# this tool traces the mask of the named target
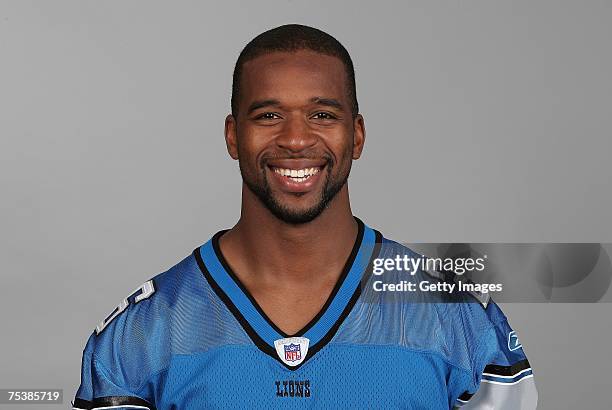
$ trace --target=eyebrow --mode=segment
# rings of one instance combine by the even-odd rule
[[[275,99],[268,99],[264,100],[254,101],[248,108],[247,113],[250,114],[255,111],[259,109],[272,106],[277,107],[281,105],[280,101]],[[310,102],[315,104],[320,105],[326,106],[342,110],[343,108],[342,104],[337,100],[332,98],[314,97],[310,99]]]
[[[337,100],[332,98],[315,97],[310,100],[313,103],[320,105],[332,107],[337,109],[342,110],[343,108],[342,104]]]
[[[266,100],[254,101],[248,108],[247,113],[249,114],[258,109],[270,106],[277,106],[281,105],[279,100],[272,99],[268,99]]]

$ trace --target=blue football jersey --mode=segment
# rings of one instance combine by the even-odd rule
[[[469,295],[461,295],[376,291],[373,283],[381,278],[371,273],[375,258],[393,258],[397,255],[421,256],[358,221],[359,231],[353,250],[335,287],[321,311],[300,332],[287,335],[272,322],[232,271],[220,251],[218,240],[225,231],[220,232],[171,269],[154,277],[121,302],[90,336],[83,353],[81,383],[73,403],[74,409],[344,409],[447,409],[455,407],[474,408],[534,409],[537,396],[531,368],[516,334],[497,305],[491,301]],[[398,275],[398,280],[440,282],[445,279],[420,270],[416,275],[406,276],[404,272],[391,272],[385,275]]]

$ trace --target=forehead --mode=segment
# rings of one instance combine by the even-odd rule
[[[307,50],[300,50],[293,52],[274,52],[260,56],[245,63],[242,70],[241,80],[241,103],[263,98],[272,98],[279,99],[288,98],[299,99],[300,97],[308,99],[315,96],[322,97],[332,97],[344,101],[347,95],[347,79],[344,64],[339,58]]]

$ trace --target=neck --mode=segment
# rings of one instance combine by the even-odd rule
[[[302,224],[289,224],[275,217],[248,188],[243,186],[243,199],[240,221],[221,238],[220,246],[229,262],[234,265],[238,272],[248,270],[250,275],[259,275],[262,279],[301,280],[313,277],[312,272],[340,272],[354,244],[358,228],[350,208],[347,185],[345,184],[320,215],[310,222]]]

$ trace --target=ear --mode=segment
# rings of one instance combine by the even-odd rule
[[[237,138],[236,131],[236,121],[233,115],[229,114],[225,120],[225,136],[226,146],[229,154],[232,159],[237,160],[238,158]]]
[[[355,118],[353,122],[354,129],[353,148],[353,159],[355,160],[359,159],[362,153],[364,146],[366,133],[365,128],[364,120],[362,115],[358,114]]]

